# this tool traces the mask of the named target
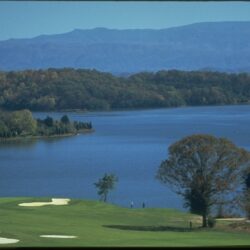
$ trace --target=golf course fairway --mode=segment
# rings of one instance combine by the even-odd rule
[[[187,213],[172,209],[154,208],[125,208],[103,202],[73,199],[69,201],[68,205],[56,206],[19,206],[20,203],[39,202],[51,202],[51,198],[31,198],[20,197],[16,198],[0,198],[0,237],[20,240],[15,243],[9,244],[1,243],[0,247],[37,247],[102,246],[163,246],[167,247],[194,246],[231,246],[250,245],[250,232],[235,231],[229,225],[231,221],[217,221],[215,228],[209,228],[205,229],[201,228],[201,218],[197,215]],[[189,228],[190,221],[192,221],[192,229]],[[45,235],[49,235],[49,237],[40,237]]]

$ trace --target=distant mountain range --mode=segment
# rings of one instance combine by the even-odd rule
[[[11,39],[0,42],[0,70],[13,70],[59,68],[66,67],[96,69],[100,71],[105,71],[117,74],[128,75],[140,71],[156,71],[164,69],[195,70],[212,70],[231,72],[235,72],[250,71],[250,22],[210,22],[206,23],[199,23],[178,27],[157,30],[149,29],[135,29],[121,30],[101,28],[86,30],[77,29],[67,33],[54,35],[43,35],[29,39]]]

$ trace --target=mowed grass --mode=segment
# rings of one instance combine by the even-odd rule
[[[125,208],[96,201],[79,200],[75,199],[70,201],[69,205],[56,206],[52,205],[40,207],[22,207],[17,205],[20,203],[38,201],[51,201],[51,198],[0,198],[0,237],[19,239],[20,242],[13,244],[1,244],[0,247],[42,247],[96,246],[167,246],[171,247],[176,246],[223,246],[250,245],[250,234],[245,232],[235,232],[229,229],[227,224],[218,222],[216,228],[210,229],[206,229],[198,228],[201,224],[199,216],[172,209],[159,209],[155,208],[135,209]],[[74,239],[64,239],[42,238],[39,236],[44,234],[61,235],[74,235],[78,237]],[[193,224],[193,229],[189,230],[189,223],[191,220]]]

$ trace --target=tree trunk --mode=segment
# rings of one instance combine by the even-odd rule
[[[202,216],[202,227],[205,227],[203,228],[207,227],[207,216],[208,215],[204,214]]]

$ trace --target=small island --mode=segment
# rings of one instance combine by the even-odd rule
[[[44,119],[37,119],[33,118],[31,111],[24,109],[24,110],[9,112],[4,111],[0,111],[0,140],[18,139],[25,138],[55,137],[62,136],[66,136],[75,135],[79,133],[92,132],[92,126],[91,122],[70,121],[67,115],[63,115],[60,120],[54,120],[52,117],[48,116]]]

